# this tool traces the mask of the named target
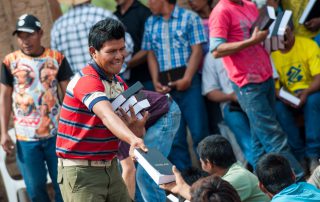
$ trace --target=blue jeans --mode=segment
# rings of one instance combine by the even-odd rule
[[[153,125],[148,129],[144,138],[144,142],[147,147],[157,148],[166,158],[169,154],[173,140],[175,135],[178,130],[181,114],[180,110],[177,104],[173,101],[170,106],[169,111],[164,115]],[[136,197],[136,201],[139,202],[143,201],[148,202],[152,201],[153,202],[161,202],[166,201],[166,196],[165,191],[158,186],[142,167],[138,163],[136,174],[136,180],[138,187],[136,191],[139,196],[139,189],[141,194],[142,199],[138,196]]]
[[[289,161],[296,175],[298,181],[302,180],[303,176],[304,176],[303,171],[299,163],[291,152],[287,142],[287,137],[276,118],[275,105],[275,93],[274,82],[272,78],[258,84],[251,83],[246,85],[241,88],[234,84],[232,85],[234,90],[237,95],[239,103],[246,113],[249,119],[251,127],[252,144],[253,160],[256,164],[260,158],[264,153],[269,153],[271,152],[278,153],[286,157]]]
[[[302,108],[298,110],[286,105],[283,102],[279,101],[276,102],[276,107],[277,117],[280,123],[284,130],[288,135],[288,142],[292,149],[295,155],[298,159],[302,159],[303,157],[316,158],[320,158],[320,92],[312,94],[308,96],[306,102]],[[295,121],[295,116],[300,114],[304,114],[305,134],[306,138],[304,139],[299,132],[299,129]]]
[[[17,141],[17,163],[25,182],[28,195],[32,202],[39,202],[50,201],[50,199],[47,190],[47,167],[51,178],[55,193],[55,202],[63,202],[59,187],[57,183],[57,157],[55,152],[56,144],[56,137],[53,137],[45,140],[33,141],[29,142],[23,141]]]
[[[204,100],[201,94],[201,82],[199,74],[195,74],[190,87],[185,91],[180,91],[174,90],[170,93],[179,106],[182,113],[182,116],[179,129],[175,137],[169,156],[169,160],[181,171],[191,167],[191,160],[190,155],[188,150],[186,126],[189,128],[193,142],[193,146],[195,153],[198,144],[201,140],[205,138],[209,134],[208,130],[207,115],[205,109],[205,105]]]
[[[255,167],[255,162],[254,164],[253,157],[251,143],[251,137],[250,126],[249,121],[247,116],[244,112],[240,111],[231,111],[229,110],[230,106],[230,104],[228,104],[223,108],[224,120],[226,124],[234,134],[237,141],[240,147],[244,154],[247,161],[254,167]]]

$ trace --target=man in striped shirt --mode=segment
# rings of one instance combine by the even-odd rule
[[[60,117],[58,132],[56,152],[59,158],[58,179],[63,197],[64,201],[113,201],[131,201],[124,183],[118,170],[116,158],[116,154],[118,150],[119,139],[123,140],[131,145],[131,150],[136,147],[146,150],[143,140],[137,137],[129,128],[135,128],[135,134],[144,132],[144,125],[148,115],[147,113],[141,121],[134,117],[126,117],[127,123],[124,123],[113,111],[110,102],[119,94],[127,88],[119,76],[115,76],[119,72],[124,61],[125,53],[125,33],[123,25],[119,21],[109,18],[99,22],[92,27],[89,34],[89,52],[93,60],[77,74],[69,83],[63,104]]]

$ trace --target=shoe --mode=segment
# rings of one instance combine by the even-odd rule
[[[320,165],[319,159],[317,158],[310,158],[309,161],[309,168],[311,175],[315,169]]]

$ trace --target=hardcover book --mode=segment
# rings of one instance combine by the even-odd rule
[[[286,91],[283,87],[280,89],[279,96],[282,98],[297,106],[300,104],[300,99],[297,97],[293,95],[290,92]]]
[[[274,27],[272,31],[271,38],[271,50],[274,51],[278,50],[279,49],[278,44],[278,32],[281,21],[284,14],[284,12],[280,12],[280,14],[279,12],[275,21]]]
[[[159,81],[162,85],[166,85],[167,86],[169,82],[175,81],[179,79],[183,78],[186,68],[187,67],[180,67],[178,68],[173,69],[166,71],[160,72],[159,75]]]
[[[121,107],[125,112],[129,111],[129,107],[130,105],[132,106],[136,104],[138,102],[142,100],[146,99],[146,97],[143,92],[139,91],[138,93],[133,95],[122,104]]]
[[[114,111],[115,111],[130,97],[135,94],[142,89],[143,89],[143,87],[142,83],[138,81],[139,82],[137,82],[131,86],[125,91],[118,95],[111,103],[113,110]]]
[[[146,110],[149,106],[150,108],[150,104],[148,100],[147,99],[143,99],[145,100],[142,100],[138,102],[134,105],[133,104],[133,108],[137,118],[141,120],[143,117],[140,112],[142,112],[145,108]],[[131,112],[129,111],[127,111],[127,113],[130,117],[131,116]]]
[[[253,24],[251,29],[251,33],[253,32],[255,27],[258,27],[259,30],[267,30],[275,19],[276,19],[276,16],[274,8],[271,6],[264,6],[261,10],[259,15],[257,19]]]
[[[289,23],[291,18],[292,18],[292,11],[290,10],[286,10],[284,13],[279,26],[278,33],[278,48],[280,49],[284,49],[285,47],[284,43],[283,43],[285,40],[285,32],[287,27]]]
[[[173,166],[169,160],[165,157],[163,155],[160,151],[154,148],[148,148],[148,152],[145,152],[140,149],[134,149],[134,155],[135,155],[138,162],[146,171],[155,182],[157,185],[162,184],[169,183],[175,181],[175,177],[172,171],[172,166]]]
[[[304,10],[299,20],[299,24],[303,24],[314,18],[320,17],[320,1],[318,0],[309,0],[309,1]]]

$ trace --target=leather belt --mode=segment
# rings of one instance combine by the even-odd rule
[[[72,159],[68,159],[58,158],[58,166],[64,167],[71,166],[79,166],[96,167],[110,167],[112,162],[112,160],[90,160]]]

